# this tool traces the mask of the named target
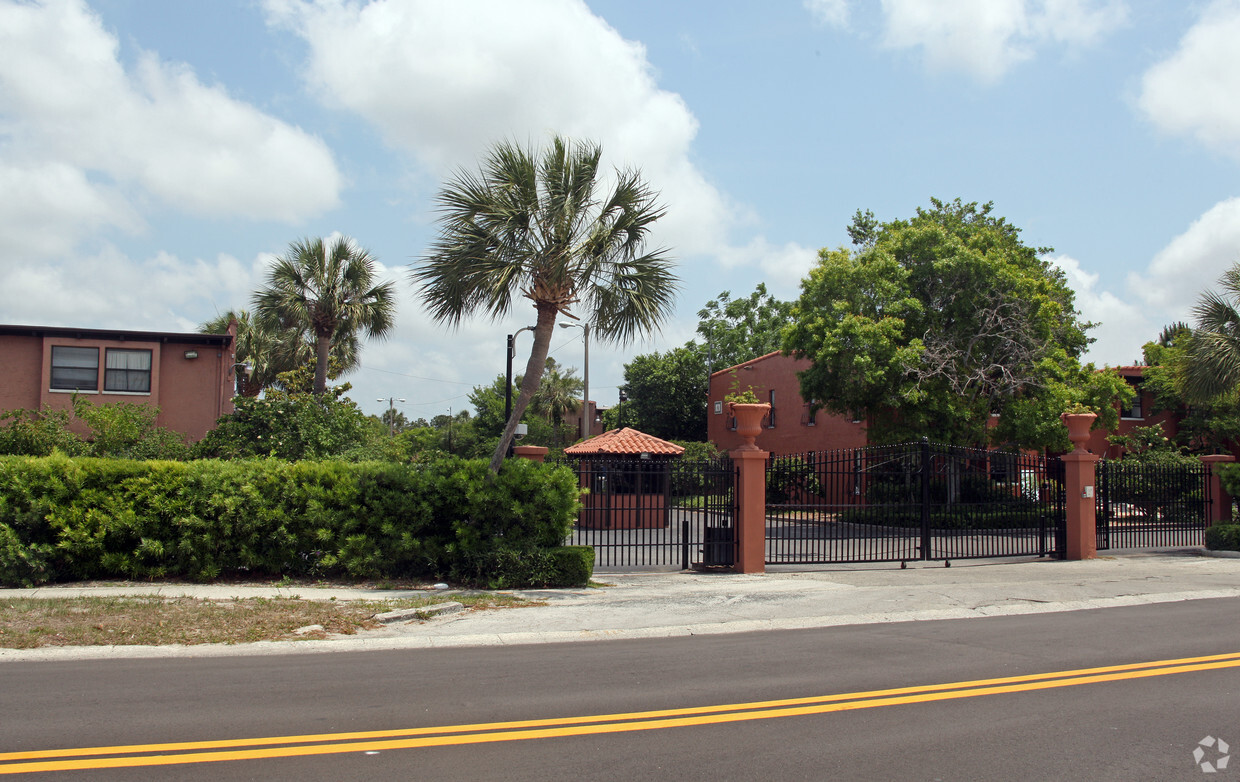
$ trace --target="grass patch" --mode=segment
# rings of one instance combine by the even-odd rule
[[[186,597],[137,596],[123,597],[21,598],[0,600],[0,648],[25,649],[56,646],[237,644],[262,641],[322,639],[334,634],[348,635],[382,626],[372,619],[375,614],[403,608],[420,608],[451,600],[475,610],[539,605],[510,595],[484,593],[472,595],[432,596],[380,601],[330,601],[304,600],[293,597],[235,599],[220,601]],[[296,629],[319,624],[324,630],[296,635]]]

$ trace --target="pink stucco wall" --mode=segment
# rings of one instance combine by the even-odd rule
[[[809,362],[773,353],[728,369],[713,373],[710,379],[708,407],[708,438],[719,448],[730,451],[743,443],[736,432],[728,428],[730,419],[724,397],[733,390],[734,379],[740,391],[752,387],[760,402],[769,402],[773,391],[774,426],[767,420],[756,442],[759,447],[776,455],[861,447],[867,444],[864,424],[821,410],[811,417],[801,396],[797,372],[809,367]]]

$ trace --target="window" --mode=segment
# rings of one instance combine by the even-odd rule
[[[775,428],[776,424],[775,394],[774,390],[768,390],[768,402],[770,405],[770,409],[767,416],[767,428]]]
[[[104,390],[111,392],[126,392],[149,393],[151,388],[151,361],[152,355],[150,350],[113,349],[109,348],[106,352],[106,362]]]
[[[723,401],[714,401],[714,414],[718,415],[723,413]]]
[[[88,347],[52,346],[50,389],[82,391],[96,391],[98,387],[98,348]]]
[[[1134,395],[1129,406],[1121,408],[1121,418],[1128,419],[1144,419],[1142,404],[1142,386],[1139,380],[1132,378],[1126,378],[1133,391]]]

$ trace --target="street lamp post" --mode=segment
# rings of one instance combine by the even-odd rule
[[[394,405],[396,401],[403,403],[407,400],[403,398],[398,398],[390,397],[385,400],[389,402],[389,432],[390,436],[394,436],[395,410]],[[383,398],[378,398],[376,401],[380,402],[385,401]]]
[[[583,393],[580,434],[582,441],[589,438],[593,422],[589,407],[589,346],[590,324],[561,323],[560,328],[583,328],[584,356],[583,381]]]
[[[515,333],[507,335],[506,368],[505,405],[505,417],[504,419],[506,427],[511,416],[512,406],[512,396],[511,392],[512,384],[512,375],[513,361],[515,354],[515,340],[516,336],[525,331],[530,331],[534,330],[534,326],[528,326],[520,329]],[[509,456],[512,456],[512,446],[510,443],[509,448]]]

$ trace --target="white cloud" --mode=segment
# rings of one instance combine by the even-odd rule
[[[1240,92],[1240,5],[1237,0],[1219,0],[1208,7],[1196,23],[1183,37],[1176,52],[1151,68],[1144,75],[1138,105],[1152,123],[1163,132],[1194,136],[1204,144],[1236,157],[1240,155],[1240,102],[1235,99]]]
[[[1164,313],[1169,322],[1175,320],[1189,320],[1189,313],[1199,294],[1213,283],[1230,266],[1240,259],[1240,198],[1232,198],[1217,204],[1199,218],[1183,233],[1177,236],[1155,256],[1144,274],[1130,274],[1128,283],[1135,296]]]
[[[803,5],[819,23],[835,27],[847,27],[849,16],[848,0],[804,0]]]
[[[1084,321],[1099,324],[1088,333],[1095,341],[1088,350],[1086,358],[1100,365],[1125,365],[1140,362],[1142,345],[1151,339],[1155,332],[1144,309],[1122,299],[1110,292],[1098,288],[1100,275],[1087,272],[1077,260],[1065,254],[1047,259],[1065,273],[1069,287],[1074,289],[1076,306]]]
[[[143,227],[143,221],[131,206],[114,188],[92,183],[82,169],[59,162],[48,161],[27,165],[16,165],[6,162],[0,155],[0,259],[43,258],[67,254],[85,237],[105,226],[115,226],[132,232]]]
[[[885,45],[898,49],[921,49],[928,67],[937,70],[962,71],[987,84],[997,82],[1013,66],[1034,57],[1039,47],[1052,43],[1080,46],[1088,45],[1126,21],[1126,5],[1120,0],[938,0],[883,0],[882,5],[886,18]]]
[[[131,72],[120,63],[118,41],[82,0],[44,0],[35,3],[0,1],[0,168],[8,179],[19,175],[34,192],[64,191],[71,208],[57,219],[53,210],[43,215],[70,236],[82,229],[76,221],[84,215],[88,225],[109,224],[133,231],[138,225],[131,203],[151,201],[190,213],[294,221],[336,206],[342,179],[324,142],[231,96],[221,87],[203,85],[186,65],[162,62],[154,53],[142,53]],[[21,221],[8,212],[0,220],[0,234],[24,230]]]
[[[660,89],[642,45],[625,39],[579,0],[481,0],[467,4],[420,0],[376,0],[365,5],[343,0],[266,0],[270,22],[293,29],[310,45],[307,84],[325,103],[358,114],[379,129],[387,143],[410,154],[436,183],[456,168],[472,169],[490,144],[504,138],[540,146],[552,133],[598,141],[611,165],[638,166],[669,209],[657,226],[654,244],[671,246],[677,256],[718,254],[729,249],[729,231],[745,218],[741,209],[717,189],[691,161],[690,149],[699,124],[679,95]]]
[[[262,257],[248,264],[224,253],[213,259],[182,260],[165,252],[146,259],[133,259],[109,245],[95,255],[82,255],[56,263],[16,264],[0,268],[0,289],[6,293],[3,308],[5,322],[58,326],[85,326],[154,330],[194,331],[199,323],[221,311],[248,302]]]

